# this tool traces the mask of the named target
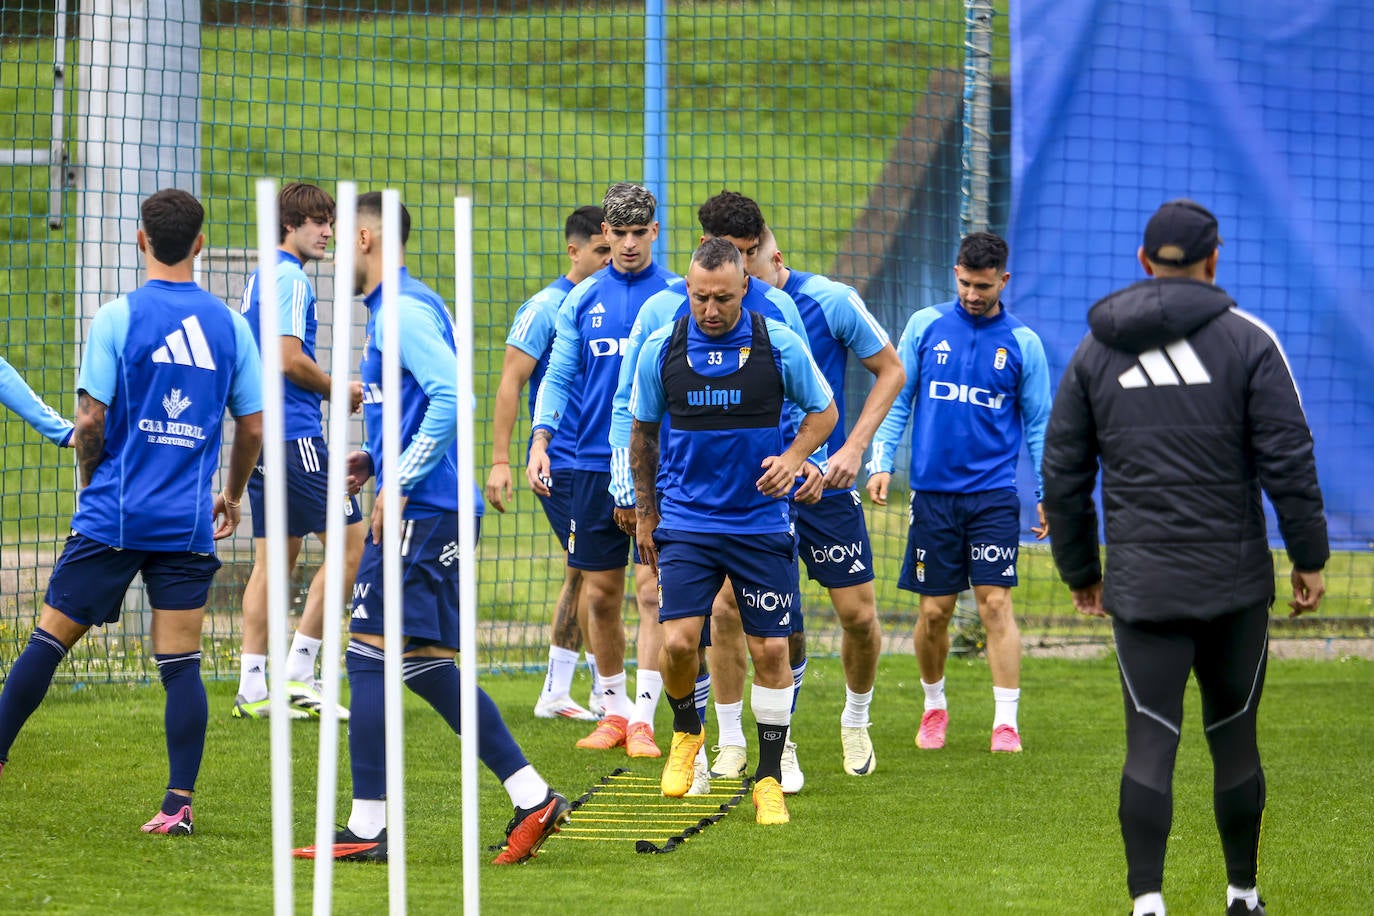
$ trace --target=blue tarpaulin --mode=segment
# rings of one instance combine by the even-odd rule
[[[1275,329],[1289,358],[1312,427],[1333,548],[1374,548],[1374,337],[1366,299],[1374,285],[1374,62],[1374,7],[1365,0],[1268,0],[1262,3],[1202,0],[1143,3],[1136,0],[1019,0],[1011,5],[1013,203],[1009,230],[1012,282],[1006,294],[1017,314],[1043,337],[1056,383],[1086,327],[1086,311],[1099,297],[1144,277],[1135,259],[1144,223],[1161,202],[1186,195],[1217,213],[1223,239],[1217,282],[1245,309]]]

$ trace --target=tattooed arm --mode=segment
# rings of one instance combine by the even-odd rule
[[[660,522],[656,492],[656,480],[659,464],[660,442],[659,438],[660,424],[646,422],[636,419],[633,423],[630,450],[630,464],[636,492],[636,510],[638,521],[636,538],[641,561],[651,566],[657,574],[657,556],[652,534]]]
[[[107,406],[83,390],[78,393],[78,406],[72,443],[77,453],[80,489],[89,485],[102,456],[105,442],[105,422]]]

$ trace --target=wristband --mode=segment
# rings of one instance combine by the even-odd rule
[[[226,507],[237,509],[241,506],[242,497],[237,501],[231,501],[226,493],[222,494]]]
[[[492,462],[492,466],[505,465],[509,465],[510,463],[508,460],[503,459],[499,460],[495,460]]]

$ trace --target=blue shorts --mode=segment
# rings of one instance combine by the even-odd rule
[[[631,554],[635,563],[640,562],[637,549],[631,551],[633,540],[620,529],[614,518],[615,502],[609,491],[610,472],[572,470],[571,507],[567,545],[568,567],[589,571],[604,571],[624,568]]]
[[[328,453],[323,437],[315,437],[286,441],[285,462],[287,482],[287,536],[301,538],[309,534],[323,532],[327,529],[328,475]],[[253,538],[266,538],[265,488],[261,455],[247,485]],[[345,506],[346,525],[363,521],[358,500],[350,495]]]
[[[454,512],[404,519],[401,535],[401,561],[403,610],[402,631],[407,648],[417,645],[433,645],[457,649],[459,644],[458,514]],[[350,628],[353,633],[384,635],[384,584],[382,547],[367,537],[354,584]],[[480,517],[473,520],[480,532]]]
[[[572,491],[573,471],[565,469],[555,469],[550,472],[549,496],[539,496],[544,513],[565,552],[568,548],[569,533],[572,514]]]
[[[809,505],[796,505],[796,531],[800,557],[806,565],[810,578],[826,588],[842,588],[874,581],[873,557],[860,495],[857,490],[834,492],[825,496],[817,503]]]
[[[900,589],[936,596],[956,594],[971,585],[1016,586],[1020,528],[1020,504],[1015,490],[996,490],[969,494],[916,491],[911,492],[908,544],[899,581]]]
[[[709,618],[714,598],[728,575],[740,610],[744,633],[759,637],[788,637],[797,629],[801,614],[801,599],[794,537],[789,533],[751,534],[710,534],[659,528],[653,534],[659,554],[659,621],[696,617]]]
[[[92,627],[118,622],[126,593],[136,574],[141,574],[150,605],[156,610],[194,610],[206,606],[213,577],[222,564],[213,553],[204,554],[186,551],[162,552],[115,548],[74,532],[68,538],[50,577],[44,602],[78,623]]]

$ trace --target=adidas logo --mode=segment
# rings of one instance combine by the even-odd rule
[[[601,302],[597,302],[593,307],[589,309],[587,314],[592,315],[605,314],[606,310]]]
[[[1001,574],[1004,577],[1012,577],[1016,575],[1016,570],[1014,565],[1010,565],[1004,569]]]
[[[164,345],[155,350],[151,358],[154,363],[174,363],[178,365],[192,366],[213,371],[216,367],[207,341],[196,317],[191,316],[182,321],[181,328],[166,336]]]
[[[934,346],[933,350],[936,352],[951,352],[951,347],[947,339],[944,339]]]
[[[647,700],[652,699],[652,694],[648,691],[639,694],[639,699]]]
[[[848,570],[848,573],[853,574],[862,572],[867,569],[866,565],[860,560],[856,559]]]
[[[1210,375],[1187,340],[1180,340],[1163,347],[1140,353],[1137,365],[1119,375],[1118,380],[1124,389],[1146,388],[1155,386],[1201,385],[1210,384]]]
[[[351,617],[353,619],[370,619],[370,616],[367,611],[365,605],[361,604],[357,604],[353,610]]]

